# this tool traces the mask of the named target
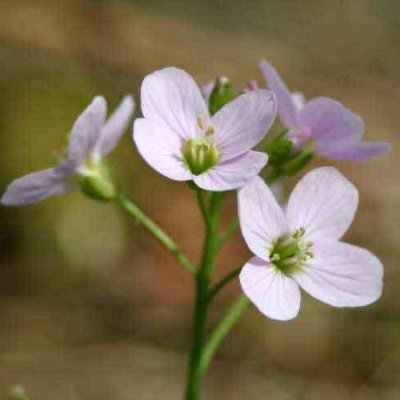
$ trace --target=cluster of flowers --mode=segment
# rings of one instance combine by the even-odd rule
[[[300,287],[319,300],[336,307],[355,307],[369,304],[381,296],[383,269],[378,259],[367,250],[339,241],[352,222],[358,203],[358,193],[355,187],[334,168],[324,167],[309,172],[295,187],[285,208],[281,208],[268,186],[258,175],[269,159],[279,174],[290,171],[289,166],[303,166],[304,156],[318,154],[333,160],[359,161],[380,155],[390,149],[386,142],[362,142],[364,128],[362,119],[335,100],[319,97],[306,102],[300,93],[291,93],[273,67],[263,60],[260,65],[270,90],[260,88],[252,81],[247,90],[234,99],[229,82],[223,78],[201,90],[190,75],[181,69],[167,68],[152,73],[145,77],[141,89],[141,109],[143,117],[134,120],[133,139],[140,154],[156,171],[173,180],[194,182],[199,188],[209,191],[238,190],[239,218],[244,239],[255,256],[241,269],[240,280],[243,291],[263,314],[276,320],[287,320],[296,317],[300,307]],[[103,200],[112,200],[116,195],[117,189],[104,159],[114,148],[130,121],[134,108],[133,100],[129,95],[106,121],[106,103],[103,97],[96,97],[73,125],[70,136],[67,158],[55,167],[24,176],[11,184],[1,200],[3,205],[20,206],[30,204],[77,187],[90,196]],[[265,138],[277,114],[285,129],[272,143],[267,152],[251,150]]]

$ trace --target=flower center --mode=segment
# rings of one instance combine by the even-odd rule
[[[300,269],[314,256],[311,250],[312,246],[312,242],[304,240],[304,234],[305,232],[303,228],[299,228],[292,233],[280,237],[274,244],[269,257],[271,263],[284,274],[292,274]]]
[[[215,144],[208,141],[205,139],[201,138],[199,139],[190,139],[186,141],[183,147],[183,154],[184,160],[187,166],[191,172],[195,175],[199,175],[211,168],[216,164],[219,158],[219,152]]]
[[[197,122],[200,129],[200,137],[186,140],[182,149],[184,161],[189,170],[195,175],[199,175],[211,168],[216,164],[219,159],[220,154],[218,149],[215,144],[209,141],[208,138],[210,136],[215,132],[215,128],[213,124],[206,126],[203,118],[199,115]]]

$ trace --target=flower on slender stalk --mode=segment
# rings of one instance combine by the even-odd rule
[[[22,206],[34,203],[55,195],[63,194],[76,186],[76,182],[72,178],[75,174],[78,183],[83,192],[100,200],[110,200],[115,194],[115,188],[111,174],[103,159],[115,148],[129,121],[135,105],[131,96],[126,96],[108,120],[106,120],[107,106],[105,99],[98,95],[78,118],[71,129],[66,159],[61,160],[57,166],[26,175],[12,182],[1,199],[2,205],[15,206]]]
[[[191,76],[183,70],[175,68],[165,68],[149,75],[144,79],[141,90],[141,99],[143,118],[137,119],[134,124],[134,140],[141,155],[153,168],[168,178],[180,181],[193,180],[197,186],[206,190],[222,191],[240,188],[260,172],[268,160],[266,154],[250,150],[262,140],[274,120],[276,109],[275,98],[271,91],[257,90],[243,94],[223,107],[211,117],[206,103],[199,88]]]
[[[312,143],[316,152],[325,157],[333,160],[352,161],[361,161],[381,155],[390,149],[389,143],[382,141],[362,141],[364,126],[362,118],[343,106],[340,102],[324,97],[318,97],[306,102],[304,96],[298,92],[291,93],[277,72],[267,61],[263,60],[260,64],[261,69],[270,89],[274,92],[277,98],[278,114],[281,121],[289,130],[287,136],[292,140],[295,150],[299,150],[307,143]]]
[[[241,287],[246,295],[264,315],[275,320],[290,320],[298,314],[300,306],[300,287],[314,297],[323,302],[336,307],[356,307],[368,305],[380,297],[382,290],[383,267],[378,258],[365,249],[341,242],[340,239],[352,222],[358,203],[358,193],[355,187],[335,169],[330,167],[323,167],[311,171],[298,183],[291,195],[285,213],[280,207],[269,189],[258,176],[239,191],[239,216],[242,233],[250,249],[255,255],[242,269],[240,276]]]

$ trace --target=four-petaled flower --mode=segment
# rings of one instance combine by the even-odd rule
[[[12,182],[1,199],[2,205],[15,206],[21,206],[34,203],[55,195],[63,194],[75,186],[74,182],[69,178],[76,173],[79,178],[93,178],[92,182],[102,185],[98,189],[103,197],[112,197],[114,189],[112,185],[108,185],[109,173],[106,167],[100,161],[113,150],[127,126],[133,112],[134,104],[132,96],[126,96],[108,120],[106,120],[107,106],[105,99],[101,96],[97,96],[79,117],[73,125],[69,139],[67,157],[54,167],[29,174]]]
[[[199,88],[191,76],[184,71],[176,68],[166,68],[146,76],[141,87],[141,101],[143,117],[134,122],[134,140],[141,155],[153,168],[170,179],[185,181],[193,180],[197,186],[206,190],[222,191],[240,188],[257,175],[267,162],[267,154],[250,150],[262,140],[274,120],[276,109],[275,97],[272,92],[265,90],[257,90],[243,94],[219,110],[214,116],[210,116],[208,108]]]
[[[242,269],[240,276],[241,287],[246,295],[264,315],[277,320],[290,320],[298,314],[300,306],[300,287],[314,297],[327,304],[337,307],[360,307],[371,303],[381,297],[383,270],[380,260],[367,250],[339,241],[352,222],[358,203],[358,193],[355,187],[334,168],[325,167],[312,170],[298,183],[291,195],[285,213],[279,206],[270,190],[258,176],[238,192],[239,216],[242,233],[250,249],[255,255]]]
[[[387,142],[379,141],[362,141],[364,126],[362,118],[343,106],[340,102],[324,97],[318,97],[306,102],[303,95],[298,92],[291,93],[276,71],[266,60],[260,62],[261,69],[269,87],[276,95],[278,108],[278,114],[281,121],[289,130],[287,136],[293,141],[295,149],[301,149],[307,142],[312,142],[316,152],[329,159],[345,161],[360,161],[381,155],[389,150],[390,146]]]

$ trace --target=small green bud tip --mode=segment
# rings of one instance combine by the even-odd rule
[[[183,149],[183,155],[185,163],[188,169],[195,175],[199,175],[203,173],[214,166],[217,162],[219,158],[219,152],[215,144],[210,142],[206,139],[190,139],[185,142]]]
[[[11,390],[9,398],[11,400],[29,400],[27,395],[24,389],[21,385],[15,385]]]
[[[289,140],[284,137],[284,135],[279,135],[278,137],[268,142],[265,148],[265,152],[269,155],[269,164],[275,167],[280,167],[287,162],[287,161],[291,156],[293,147],[293,143]]]
[[[102,160],[88,159],[82,168],[77,172],[79,173],[78,182],[80,189],[84,194],[93,199],[105,202],[113,200],[116,196],[117,190],[113,175],[109,166]]]
[[[212,116],[214,114],[225,105],[230,102],[234,99],[234,95],[233,86],[230,82],[226,77],[219,77],[216,81],[213,89],[210,96],[209,101],[209,110]]]
[[[287,275],[294,273],[303,267],[309,261],[315,256],[310,250],[312,247],[312,243],[303,239],[305,232],[304,228],[299,228],[292,233],[279,238],[273,246],[269,256],[270,261],[278,270]]]

